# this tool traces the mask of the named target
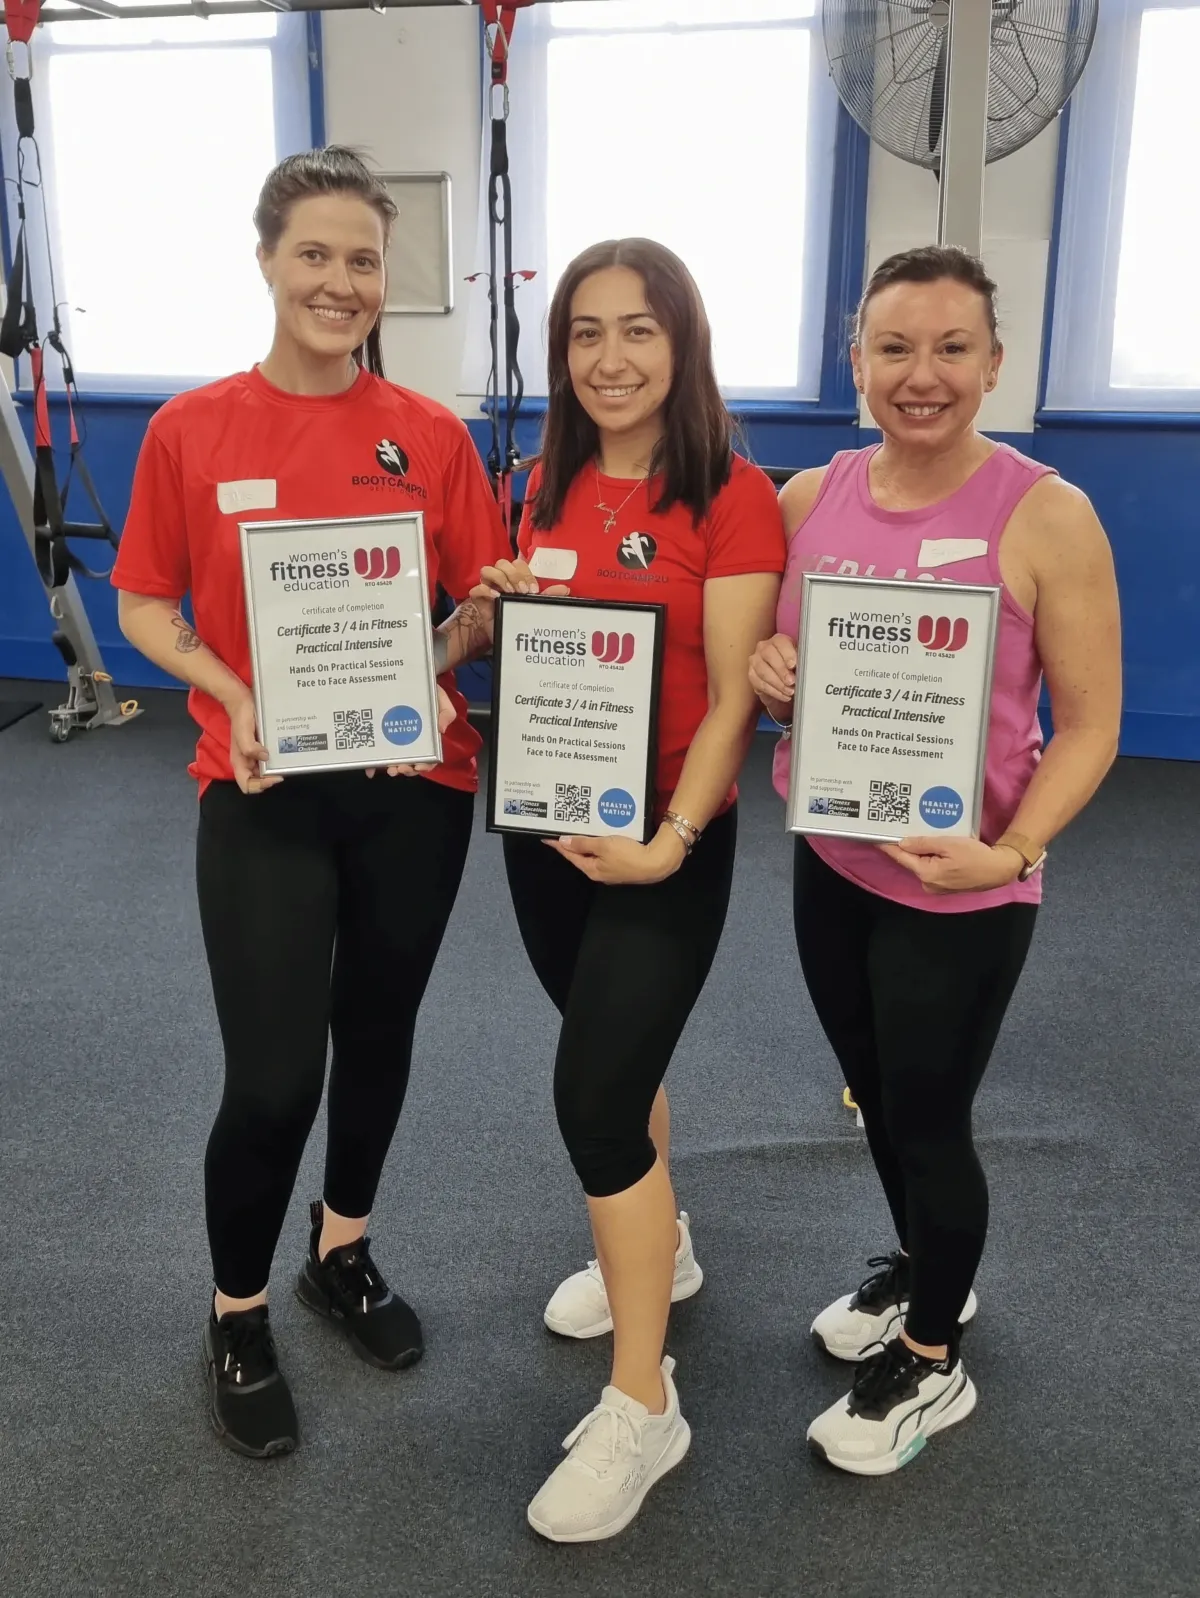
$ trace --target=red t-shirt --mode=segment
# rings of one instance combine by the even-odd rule
[[[463,422],[437,403],[362,371],[352,387],[337,396],[298,396],[276,389],[255,369],[174,397],[153,416],[142,446],[112,582],[120,589],[176,601],[190,591],[196,633],[249,687],[252,666],[246,619],[238,521],[331,518],[422,510],[431,601],[437,584],[460,601],[478,580],[480,568],[510,554],[502,521],[478,453]],[[202,730],[191,770],[200,783],[231,779],[229,719],[218,701],[192,688],[188,708]],[[429,773],[432,780],[470,792],[477,787],[475,755],[481,740],[467,720],[465,703],[449,672],[440,679],[459,715],[443,736],[443,762]]]
[[[658,811],[666,807],[677,785],[689,747],[708,710],[708,686],[703,633],[703,593],[705,580],[754,573],[782,573],[786,560],[785,538],[775,490],[764,472],[735,455],[730,479],[715,499],[706,518],[695,527],[690,509],[678,504],[663,514],[649,509],[661,480],[637,483],[605,477],[588,465],[570,486],[558,524],[549,533],[532,530],[530,505],[541,479],[536,467],[529,477],[526,509],[519,536],[519,550],[544,588],[563,581],[575,598],[664,604],[667,608],[659,716],[656,783]],[[605,531],[608,514],[596,508],[598,501],[619,512],[610,533]],[[736,786],[726,798],[725,808],[736,798]]]

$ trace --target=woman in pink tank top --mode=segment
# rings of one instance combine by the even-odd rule
[[[812,1335],[828,1353],[861,1365],[851,1393],[811,1423],[809,1444],[832,1464],[859,1474],[886,1474],[915,1458],[929,1436],[970,1414],[978,1396],[959,1355],[959,1332],[977,1310],[972,1285],[985,1242],[989,1192],[971,1137],[971,1107],[1032,940],[1046,847],[1091,798],[1116,755],[1120,708],[1119,622],[1115,580],[1108,542],[1086,498],[1045,467],[979,434],[974,424],[984,396],[997,382],[1003,354],[997,335],[995,286],[978,260],[956,249],[930,247],[891,257],[874,273],[860,306],[852,354],[856,383],[884,437],[880,446],[840,454],[825,468],[799,473],[780,494],[790,549],[773,638],[759,645],[751,664],[751,681],[767,711],[782,724],[792,717],[803,573],[998,585],[1002,590],[988,736],[981,838],[916,836],[888,846],[826,837],[796,838],[794,916],[801,966],[818,1016],[863,1116],[868,1143],[893,1216],[900,1249],[870,1262],[876,1273],[816,1317]],[[1056,735],[1043,756],[1037,709],[1043,678],[1048,686]],[[775,758],[774,786],[787,796],[791,742],[785,734]]]

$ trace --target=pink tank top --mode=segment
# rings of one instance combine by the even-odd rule
[[[876,505],[869,490],[868,465],[878,446],[837,454],[827,470],[813,508],[798,529],[789,532],[789,555],[777,610],[777,631],[798,638],[803,573],[811,572],[998,585],[1002,587],[986,761],[981,837],[993,843],[1008,827],[1040,758],[1042,739],[1037,711],[1042,673],[1035,646],[1033,618],[1003,585],[998,562],[999,540],[1017,504],[1032,485],[1052,470],[999,443],[990,458],[949,498],[917,510],[889,511]],[[1014,902],[1040,902],[1042,873],[998,889],[946,895],[926,894],[918,879],[869,843],[820,836],[807,841],[827,864],[860,887],[894,901],[933,912],[958,913]],[[790,735],[783,736],[775,753],[773,776],[775,789],[786,798],[790,764]]]

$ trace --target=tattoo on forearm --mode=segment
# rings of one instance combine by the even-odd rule
[[[453,656],[457,664],[467,661],[485,652],[490,646],[489,628],[483,612],[475,601],[468,599],[462,603],[438,631],[437,638],[445,639],[444,654]],[[435,640],[435,660],[438,653]]]
[[[197,635],[183,616],[178,613],[174,613],[171,618],[172,624],[177,630],[178,635],[176,641],[175,647],[178,652],[185,653],[193,652],[203,647],[202,641]]]

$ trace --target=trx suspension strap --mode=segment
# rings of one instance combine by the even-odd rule
[[[4,18],[9,34],[7,61],[13,84],[18,139],[16,180],[18,223],[4,316],[0,326],[0,352],[14,360],[23,354],[29,358],[34,399],[34,481],[33,512],[36,560],[44,585],[52,591],[64,587],[72,571],[91,578],[108,575],[91,571],[67,546],[67,537],[105,540],[114,550],[119,541],[102,507],[83,456],[75,408],[79,398],[72,366],[63,340],[53,273],[40,152],[35,137],[30,39],[39,17],[41,0],[4,0]],[[45,341],[58,355],[62,366],[69,420],[70,450],[69,464],[60,490],[54,461],[43,347],[39,337],[33,291],[30,241],[27,235],[26,162],[31,152],[36,161],[36,177],[28,179],[28,187],[39,188],[51,288],[52,324]],[[81,482],[97,520],[87,524],[66,520],[67,496],[74,476]],[[25,51],[24,71],[17,70],[14,48],[19,43]]]
[[[518,361],[519,323],[514,299],[517,281],[529,281],[535,274],[531,271],[512,271],[511,189],[507,135],[509,109],[508,68],[510,44],[518,10],[536,0],[480,0],[485,22],[485,50],[490,78],[490,167],[488,181],[489,244],[489,290],[491,369],[488,386],[487,411],[491,425],[491,445],[487,461],[507,531],[512,538],[512,475],[521,458],[514,434],[525,389]],[[501,370],[501,325],[503,329],[503,374]]]

